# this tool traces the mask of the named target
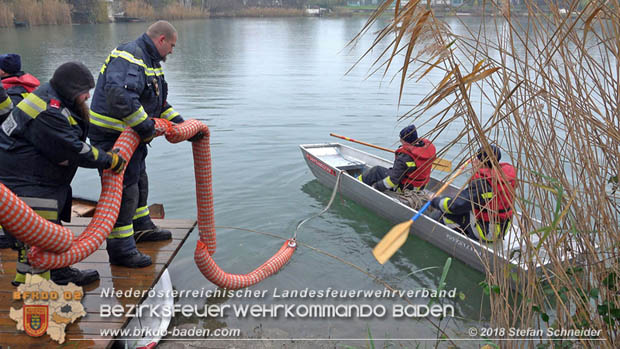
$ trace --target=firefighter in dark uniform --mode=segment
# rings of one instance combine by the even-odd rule
[[[437,209],[431,216],[436,220],[454,229],[459,229],[472,239],[488,243],[501,239],[510,227],[513,214],[514,195],[516,186],[516,170],[510,163],[499,163],[499,168],[493,168],[491,159],[482,147],[477,153],[476,157],[472,164],[476,170],[467,187],[455,198],[448,196],[433,198],[431,206]],[[492,155],[499,162],[502,153],[498,147],[491,145]]]
[[[16,105],[30,93],[39,87],[40,83],[38,79],[32,75],[21,70],[21,58],[18,54],[8,54],[0,55],[0,77],[3,86],[12,101],[13,105]],[[5,119],[0,119],[0,124],[3,120]],[[0,118],[2,113],[0,112]]]
[[[396,151],[393,167],[388,169],[381,166],[375,166],[358,177],[358,179],[380,191],[393,190],[408,190],[419,192],[424,189],[426,185],[429,181],[433,163],[436,158],[436,149],[429,139],[418,138],[417,131],[414,125],[409,125],[401,130],[400,135],[401,146]]]
[[[0,127],[0,181],[10,189],[43,217],[59,225],[61,220],[70,222],[72,192],[70,184],[79,166],[88,168],[111,169],[119,173],[124,168],[125,160],[114,151],[109,153],[85,143],[89,126],[88,119],[89,110],[86,101],[90,97],[89,90],[94,87],[94,79],[91,73],[81,62],[67,62],[57,68],[51,80],[30,94],[15,107]],[[38,274],[59,284],[73,282],[78,285],[84,285],[100,279],[96,270],[82,271],[69,267],[49,271],[37,269],[28,263],[27,254],[28,247],[13,238],[18,252],[17,272],[13,284],[24,283],[27,274]]]
[[[35,90],[40,84],[39,80],[30,74],[21,71],[21,58],[18,54],[8,54],[0,55],[0,78],[2,83],[0,85],[0,124],[4,121],[12,109],[16,105],[31,92]],[[0,248],[8,248],[12,246],[12,240],[4,234],[2,227],[0,225]]]
[[[136,247],[136,242],[166,240],[171,239],[171,232],[155,226],[150,218],[147,204],[148,188],[145,159],[147,155],[147,143],[155,136],[154,121],[150,118],[163,118],[178,124],[184,120],[167,101],[168,87],[160,64],[172,52],[177,40],[177,32],[171,24],[165,21],[158,21],[150,26],[145,33],[134,41],[121,45],[112,51],[103,64],[96,85],[91,106],[89,137],[92,143],[105,149],[110,149],[122,131],[128,126],[133,128],[144,141],[138,147],[129,162],[124,177],[122,202],[118,218],[114,228],[107,241],[107,249],[111,264],[137,268],[152,264],[150,257],[140,252]]]

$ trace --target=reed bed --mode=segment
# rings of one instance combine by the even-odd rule
[[[61,24],[71,24],[71,6],[64,1],[60,0],[19,0],[4,4],[8,7],[8,10],[13,12],[15,21],[22,22],[35,26],[38,25]]]
[[[187,8],[177,3],[166,6],[162,12],[162,17],[164,18],[173,20],[178,19],[187,19],[204,18],[209,17],[209,13],[207,11],[203,11],[199,8]]]
[[[12,10],[10,6],[8,4],[0,2],[0,27],[6,27],[13,26],[13,19],[14,15]]]
[[[156,18],[156,16],[154,8],[143,0],[134,0],[132,1],[127,1],[124,3],[125,15],[129,17],[133,17],[145,19],[149,19],[151,20]]]
[[[234,13],[235,16],[246,17],[296,17],[304,15],[304,10],[295,8],[285,8],[277,7],[279,8],[261,7],[252,7],[248,8],[244,8],[240,9]]]
[[[463,149],[457,162],[472,156],[478,148],[496,144],[502,149],[502,161],[512,162],[518,169],[519,184],[513,209],[523,214],[513,221],[525,233],[513,255],[529,270],[525,274],[501,267],[493,260],[484,260],[487,278],[481,285],[490,299],[492,327],[506,329],[496,337],[510,339],[506,330],[512,327],[527,329],[601,330],[599,336],[571,338],[565,334],[555,338],[536,336],[534,341],[504,341],[491,344],[495,347],[510,348],[523,347],[566,348],[571,347],[618,348],[620,321],[620,193],[618,187],[620,144],[620,114],[618,108],[620,5],[618,0],[584,2],[573,0],[563,1],[564,10],[557,7],[556,2],[524,0],[527,17],[513,17],[510,1],[482,1],[482,20],[465,34],[456,35],[426,7],[426,1],[411,1],[400,7],[400,1],[388,0],[378,9],[352,43],[361,35],[367,35],[380,14],[391,11],[392,21],[375,33],[376,39],[366,54],[370,56],[382,41],[387,47],[376,59],[371,74],[378,73],[401,83],[401,103],[404,85],[414,83],[431,72],[443,75],[443,80],[422,99],[406,103],[416,105],[401,116],[430,132],[432,138],[446,139],[446,130],[455,125],[462,130],[440,153],[456,146]],[[391,3],[396,3],[398,10],[387,10]]]

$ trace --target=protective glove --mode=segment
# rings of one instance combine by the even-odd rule
[[[149,144],[154,138],[156,134],[156,133],[154,130],[153,133],[149,136],[145,137],[141,139],[142,143]]]
[[[201,140],[203,137],[204,139],[204,133],[202,131],[198,131],[196,134],[188,139],[186,140],[190,142],[195,142]]]
[[[106,153],[111,156],[112,160],[110,166],[106,169],[109,169],[118,174],[119,174],[123,171],[125,167],[127,162],[123,157],[118,154],[119,150],[117,147],[109,152]]]

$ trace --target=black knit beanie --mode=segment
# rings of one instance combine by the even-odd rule
[[[79,62],[68,62],[61,65],[56,69],[50,82],[55,91],[68,102],[74,103],[76,97],[81,94],[86,92],[95,87],[93,75],[85,65]]]

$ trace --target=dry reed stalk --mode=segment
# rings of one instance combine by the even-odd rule
[[[235,15],[243,17],[288,17],[303,16],[304,14],[303,9],[289,8],[280,8],[258,7],[253,7],[249,8],[242,8],[236,11]]]
[[[39,25],[58,24],[71,24],[71,6],[64,1],[60,0],[21,0],[19,1],[14,1],[10,3],[11,8],[15,16],[15,21],[24,22],[33,26]]]
[[[0,3],[0,27],[8,27],[13,25],[13,19],[14,15],[13,12],[8,4],[4,3]]]
[[[146,19],[155,19],[155,11],[152,6],[147,3],[143,0],[134,0],[132,1],[124,1],[124,7],[126,16],[139,18]]]
[[[403,60],[402,67],[392,77],[400,77],[401,87],[412,79],[420,79],[432,70],[441,71],[445,78],[408,112],[402,116],[434,127],[430,134],[439,139],[451,123],[463,124],[463,129],[448,145],[465,142],[464,152],[471,157],[479,147],[497,143],[503,150],[502,161],[512,162],[517,168],[521,185],[517,188],[514,209],[522,213],[514,222],[524,234],[520,243],[518,259],[529,270],[521,275],[481,256],[486,267],[485,289],[489,291],[493,327],[576,329],[592,328],[602,331],[598,338],[585,337],[552,341],[544,336],[538,337],[539,342],[550,347],[573,345],[614,348],[620,345],[617,330],[620,324],[620,195],[618,189],[620,142],[619,82],[620,68],[620,4],[618,0],[581,2],[572,0],[562,3],[566,10],[560,10],[553,1],[524,1],[527,17],[513,17],[510,1],[483,2],[481,25],[469,28],[466,34],[454,35],[421,3],[412,0],[401,8],[398,1],[386,1],[370,19],[359,35],[364,35],[382,12],[388,11],[389,4],[397,3],[391,22],[379,31],[369,53],[381,42],[388,43],[374,63],[373,73],[384,69],[384,77],[394,59]],[[502,347],[535,346],[534,342],[507,341],[501,343]]]
[[[203,11],[199,8],[195,7],[191,8],[187,8],[177,3],[166,6],[162,12],[162,17],[168,19],[181,19],[204,18],[209,17],[209,12]]]

